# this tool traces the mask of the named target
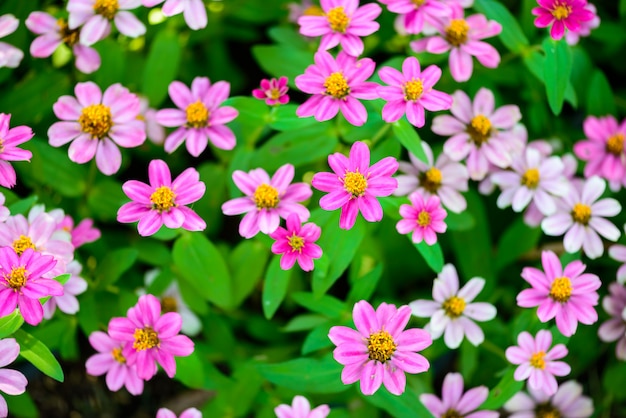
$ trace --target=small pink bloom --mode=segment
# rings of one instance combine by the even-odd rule
[[[271,249],[274,254],[282,254],[280,265],[283,270],[287,270],[291,269],[296,261],[304,271],[311,271],[314,267],[313,260],[322,257],[322,249],[315,243],[319,238],[321,234],[321,228],[313,223],[309,223],[302,226],[299,216],[295,213],[291,213],[287,219],[287,229],[279,226],[275,231],[270,234],[270,237],[275,240]]]
[[[32,139],[34,135],[31,128],[27,126],[17,126],[9,129],[11,114],[0,113],[0,185],[4,187],[11,188],[16,185],[16,174],[15,170],[10,163],[10,161],[29,161],[32,156],[31,151],[20,149],[18,146]]]
[[[88,218],[81,221],[78,225],[74,226],[74,220],[67,214],[60,223],[57,224],[57,229],[69,232],[71,235],[71,242],[75,249],[85,244],[93,242],[99,239],[101,236],[101,231],[93,226],[93,220]]]
[[[377,83],[365,81],[372,75],[375,69],[375,64],[369,57],[358,60],[341,50],[335,59],[327,51],[318,51],[314,56],[315,64],[307,67],[304,74],[296,77],[295,82],[298,88],[304,92],[313,95],[297,108],[296,113],[299,117],[314,116],[317,121],[324,121],[332,119],[340,111],[349,123],[356,126],[362,126],[367,120],[367,111],[362,103],[358,99],[371,100],[379,98],[376,91]]]
[[[21,50],[13,46],[3,42],[0,42],[0,68],[5,67],[14,68],[18,67],[24,55]],[[14,32],[19,25],[19,20],[11,14],[7,14],[0,16],[0,39]]]
[[[616,350],[616,356],[619,360],[626,361],[626,319],[623,314],[626,310],[626,288],[622,283],[614,282],[609,285],[609,294],[603,298],[602,305],[604,310],[612,317],[601,324],[598,330],[599,339],[605,342],[610,342],[617,341]]]
[[[593,4],[589,3],[585,6],[585,9],[591,12],[594,16],[591,20],[585,21],[580,21],[580,28],[577,32],[571,31],[567,31],[565,34],[566,42],[570,45],[576,45],[579,41],[580,37],[586,37],[590,35],[592,29],[599,27],[601,21],[599,16],[598,16],[596,7]]]
[[[156,418],[202,418],[202,412],[196,408],[189,408],[185,410],[178,416],[172,411],[166,408],[160,408],[157,412]]]
[[[550,35],[554,40],[559,40],[565,35],[565,29],[575,32],[580,32],[582,22],[590,21],[594,18],[595,14],[586,8],[587,4],[587,0],[536,0],[540,7],[533,8],[531,13],[537,17],[534,22],[535,26],[539,28],[544,28],[552,25],[550,31]]]
[[[397,231],[401,234],[408,234],[412,232],[412,242],[417,243],[424,241],[429,245],[434,245],[437,241],[437,233],[444,233],[448,227],[444,221],[448,213],[441,207],[440,198],[436,196],[431,196],[425,199],[419,191],[417,191],[408,196],[412,205],[405,204],[401,205],[399,211],[403,219],[396,224]]]
[[[440,418],[455,417],[462,418],[466,417],[471,418],[499,418],[499,413],[495,411],[478,411],[474,412],[487,398],[489,394],[489,389],[485,386],[480,386],[470,389],[464,393],[464,383],[462,375],[458,373],[448,373],[445,377],[443,383],[441,399],[432,394],[420,394],[420,400],[429,411],[436,418]]]
[[[132,201],[124,204],[118,211],[117,220],[122,223],[129,223],[138,221],[138,231],[141,236],[153,235],[164,225],[169,228],[174,229],[181,228],[192,231],[203,231],[206,227],[206,223],[190,208],[185,206],[197,201],[204,195],[206,188],[204,183],[199,180],[199,172],[193,168],[188,168],[172,181],[169,168],[163,160],[152,160],[149,165],[149,184],[134,180],[126,181],[122,187],[124,192]]]
[[[618,268],[617,273],[617,281],[622,284],[626,283],[626,246],[617,244],[610,247],[608,252],[610,257],[615,260],[620,262],[623,264]]]
[[[542,416],[547,417],[572,418],[588,418],[594,413],[593,402],[589,397],[582,395],[583,389],[581,385],[575,381],[571,380],[561,384],[556,392],[553,396],[548,395],[542,390],[536,390],[529,386],[528,389],[530,396],[523,392],[519,392],[513,396],[510,400],[505,403],[504,408],[509,413],[508,418],[525,418]]]
[[[565,357],[568,353],[568,348],[563,344],[558,344],[551,348],[552,342],[552,334],[547,330],[540,330],[534,339],[529,332],[524,331],[519,334],[517,340],[519,346],[512,346],[507,348],[505,353],[508,361],[518,366],[514,374],[514,379],[518,381],[528,380],[529,387],[536,390],[542,390],[549,396],[555,394],[558,386],[556,381],[555,376],[565,376],[570,373],[571,367],[566,363],[562,361],[555,361]]]
[[[330,412],[329,406],[324,404],[317,407],[312,410],[309,401],[303,396],[298,395],[293,398],[292,405],[282,404],[278,406],[273,410],[278,418],[326,418]]]
[[[368,147],[364,142],[356,141],[351,148],[349,158],[340,153],[329,154],[328,163],[334,173],[322,172],[313,175],[312,184],[314,188],[329,193],[320,199],[321,208],[329,211],[341,208],[340,229],[350,229],[354,226],[359,210],[368,222],[379,222],[383,216],[382,208],[376,197],[390,196],[397,187],[397,180],[391,177],[399,167],[396,159],[392,157],[386,157],[370,167],[370,152]]]
[[[353,306],[353,319],[357,330],[343,326],[334,326],[330,329],[329,338],[337,346],[333,352],[334,359],[344,366],[341,376],[342,382],[347,385],[360,380],[360,389],[364,395],[373,395],[383,383],[388,391],[395,395],[400,395],[405,391],[406,383],[405,373],[417,374],[427,371],[430,366],[427,358],[415,352],[423,350],[432,344],[432,339],[426,331],[415,328],[404,330],[411,316],[411,309],[405,305],[398,308],[393,304],[381,303],[376,310],[366,301],[362,300]]]
[[[83,293],[87,290],[87,283],[85,279],[79,276],[82,270],[82,267],[78,261],[73,260],[66,266],[65,273],[69,273],[71,276],[63,286],[63,294],[59,296],[52,296],[43,306],[45,320],[53,317],[57,307],[63,312],[70,315],[76,314],[79,310],[79,303],[76,296]]]
[[[274,78],[270,80],[265,79],[261,80],[260,89],[254,89],[252,93],[254,97],[265,101],[267,105],[274,106],[281,104],[285,104],[289,102],[289,96],[286,94],[289,89],[287,85],[288,79],[283,76],[278,79]]]
[[[385,4],[390,12],[396,13],[400,14],[400,23],[404,31],[408,34],[419,34],[423,30],[425,22],[431,26],[436,24],[437,20],[442,18],[449,14],[449,8],[441,0],[424,0],[420,1],[410,0],[380,0],[381,3]]]
[[[192,30],[197,30],[205,28],[208,22],[205,3],[201,0],[165,0],[162,10],[163,15],[170,17],[182,13],[187,24]],[[143,0],[142,4],[147,7],[151,7],[163,2],[164,0]]]
[[[180,81],[173,81],[168,88],[170,97],[178,109],[165,109],[157,111],[156,118],[162,126],[178,128],[166,138],[164,148],[166,152],[172,153],[186,140],[187,151],[196,158],[206,149],[209,140],[218,148],[228,150],[234,149],[236,139],[232,131],[224,125],[238,116],[238,111],[230,106],[219,106],[228,98],[230,91],[230,84],[225,81],[219,81],[211,85],[209,79],[205,77],[196,77],[193,81],[190,89]]]
[[[19,345],[14,338],[0,339],[0,383],[0,390],[3,392],[13,396],[23,394],[28,383],[25,376],[19,371],[3,368],[15,360],[19,354],[20,350]],[[6,402],[2,395],[0,395],[0,417],[8,417],[8,407]]]

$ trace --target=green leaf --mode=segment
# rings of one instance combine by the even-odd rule
[[[621,17],[625,17],[626,15],[626,0],[620,0],[619,5],[619,13]]]
[[[182,357],[176,357],[176,372],[175,379],[179,381],[188,387],[196,389],[202,389],[204,382],[203,363],[199,356],[197,351],[194,351],[191,355]]]
[[[146,63],[143,74],[142,94],[148,97],[150,105],[157,108],[167,96],[169,84],[176,79],[181,58],[181,47],[178,39],[178,35],[166,28],[162,30],[156,35],[151,47]]]
[[[487,410],[496,410],[502,407],[508,400],[522,389],[524,385],[524,381],[517,381],[514,379],[515,367],[509,367],[500,381],[494,388],[490,390],[488,398],[480,407],[480,409]]]
[[[362,276],[360,277],[351,279],[351,288],[347,298],[348,303],[352,304],[362,300],[368,300],[374,292],[377,286],[383,271],[383,263],[378,263],[374,268]],[[353,268],[351,267],[351,273]]]
[[[524,63],[532,74],[544,84],[545,84],[545,74],[544,74],[546,58],[538,51],[532,49],[529,53],[525,54],[523,59]],[[569,79],[567,81],[567,86],[565,90],[564,97],[572,106],[576,106],[577,102],[577,99],[573,85]]]
[[[616,115],[616,109],[614,96],[610,85],[607,78],[601,70],[597,69],[593,72],[588,86],[589,91],[587,98],[586,106],[588,115],[602,116],[611,115]]]
[[[137,259],[138,251],[133,248],[122,248],[108,252],[98,268],[98,274],[96,278],[100,288],[104,288],[115,283],[118,279],[119,280],[126,271],[131,268]]]
[[[280,266],[280,257],[275,256],[270,263],[266,273],[263,289],[262,299],[263,301],[263,311],[266,318],[271,319],[284,299],[285,295],[286,295],[291,275],[291,270],[282,270]]]
[[[421,243],[414,244],[415,247],[420,253],[428,265],[435,273],[439,273],[442,269],[444,264],[444,260],[443,253],[440,246],[438,242],[436,242],[432,245],[428,245],[425,241],[419,242]]]
[[[299,105],[291,104],[278,106],[273,109],[270,115],[270,121],[269,126],[274,129],[280,131],[285,131],[296,130],[313,125],[318,123],[315,119],[310,117],[302,118],[296,115],[296,111]]]
[[[117,219],[117,212],[121,206],[129,201],[129,199],[122,190],[122,185],[118,182],[108,178],[97,182],[88,192],[87,204],[92,214],[98,219],[108,221],[113,221]]]
[[[20,328],[24,321],[22,316],[17,309],[10,314],[1,318],[0,319],[0,339],[7,337],[11,335]]]
[[[329,295],[323,295],[316,297],[313,293],[305,292],[296,292],[291,295],[294,300],[300,305],[310,310],[311,311],[319,313],[331,318],[339,318],[345,311],[345,304],[341,301],[334,297]]]
[[[45,374],[54,379],[60,382],[64,382],[64,376],[62,368],[54,356],[46,346],[46,345],[31,335],[20,329],[15,332],[13,336],[20,346],[20,355]]]
[[[486,18],[493,19],[502,25],[502,31],[499,36],[505,46],[513,52],[521,52],[529,43],[515,17],[509,12],[505,6],[494,0],[476,0],[474,3],[474,8],[488,17]]]
[[[267,380],[279,386],[288,388],[296,392],[317,393],[337,393],[347,390],[349,386],[343,384],[340,377],[343,366],[338,363],[331,356],[327,356],[321,360],[306,358],[300,358],[282,363],[272,364],[263,364],[258,366],[259,373]]]
[[[328,319],[325,315],[311,314],[303,314],[297,316],[293,318],[287,323],[283,329],[284,332],[297,332],[311,329],[323,323],[328,323]]]
[[[252,54],[263,70],[274,77],[284,76],[288,77],[290,86],[295,88],[295,77],[303,73],[306,68],[314,63],[314,53],[310,51],[305,51],[290,47],[274,45],[256,45],[252,47]]]
[[[253,241],[247,240],[241,242],[231,253],[229,257],[229,264],[232,272],[233,296],[233,307],[240,305],[243,301],[254,289],[259,280],[263,277],[263,273],[269,257],[269,252],[266,246],[255,240]]]
[[[495,267],[498,272],[502,268],[515,261],[522,255],[531,250],[536,246],[542,234],[541,228],[536,227],[534,228],[527,226],[521,217],[517,217],[513,222],[506,230],[502,236],[498,244],[498,251],[495,260]]]
[[[415,393],[409,390],[408,390],[401,396],[397,396],[390,393],[385,388],[381,388],[372,395],[370,396],[361,395],[366,401],[385,411],[395,418],[433,417],[432,415],[419,400]]]
[[[572,68],[572,56],[570,48],[564,38],[559,41],[555,41],[550,38],[546,38],[542,45],[546,55],[544,66],[544,78],[549,105],[553,113],[557,116],[561,112],[566,90],[569,82]]]
[[[459,213],[455,213],[448,210],[447,215],[445,219],[449,231],[461,231],[468,230],[473,228],[475,224],[475,220],[469,212],[465,211]]]
[[[36,405],[33,400],[28,391],[16,396],[7,396],[3,394],[4,398],[7,402],[8,408],[12,415],[17,417],[24,418],[40,418],[39,412]]]
[[[223,105],[234,107],[239,113],[237,117],[232,123],[232,127],[239,125],[240,132],[237,133],[237,139],[248,145],[254,145],[261,135],[269,118],[269,110],[267,105],[262,101],[252,97],[239,96],[227,99]]]
[[[606,367],[603,376],[603,386],[605,391],[613,395],[616,400],[622,401],[626,399],[626,393],[623,389],[626,385],[626,363],[622,362],[615,363],[609,367]]]
[[[111,85],[120,82],[124,85],[127,60],[125,51],[122,48],[122,44],[110,38],[106,38],[99,42],[93,46],[100,54],[101,64],[97,71],[93,73],[93,80],[100,86],[103,91]]]
[[[391,125],[395,136],[402,145],[415,156],[422,161],[427,162],[427,158],[424,152],[421,144],[421,140],[414,126],[412,125],[404,117]]]
[[[20,200],[8,206],[8,208],[12,216],[19,214],[26,214],[30,209],[38,200],[38,195],[33,195],[25,199]]]
[[[307,336],[304,341],[302,347],[302,356],[312,352],[320,349],[329,347],[333,346],[333,344],[328,337],[329,331],[331,327],[337,325],[336,320],[332,320],[319,325],[312,330]],[[352,324],[345,324],[346,326]]]

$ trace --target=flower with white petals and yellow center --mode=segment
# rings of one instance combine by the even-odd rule
[[[105,17],[106,19],[111,20],[114,18],[119,8],[118,0],[96,0],[93,8],[96,14],[99,14]]]

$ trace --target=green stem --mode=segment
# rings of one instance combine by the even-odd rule
[[[488,340],[484,340],[480,347],[482,347],[489,351],[508,362],[504,351],[499,347],[494,344],[490,341]]]
[[[372,148],[380,139],[384,137],[391,126],[391,124],[387,123],[385,123],[374,135],[370,140]]]

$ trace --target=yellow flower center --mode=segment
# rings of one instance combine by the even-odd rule
[[[420,185],[425,189],[431,193],[435,193],[439,188],[441,184],[442,180],[442,175],[440,170],[434,167],[432,167],[429,169],[420,176]]]
[[[461,414],[457,411],[453,409],[449,409],[440,417],[443,418],[463,418],[463,415]]]
[[[258,209],[272,209],[276,207],[279,203],[278,190],[272,186],[271,186],[264,183],[257,187],[254,193],[254,200],[256,205]]]
[[[338,99],[342,99],[347,96],[350,92],[350,88],[345,78],[341,72],[334,72],[325,79],[324,86],[326,90],[326,94],[334,97]]]
[[[134,339],[133,346],[137,351],[147,350],[155,347],[159,345],[160,341],[159,341],[157,332],[153,330],[153,328],[149,326],[141,329],[137,327],[133,335]]]
[[[102,104],[95,104],[84,107],[78,121],[82,131],[91,135],[93,139],[100,139],[107,135],[113,124],[111,112],[109,107]]]
[[[535,411],[535,418],[561,418],[562,416],[559,410],[554,407],[548,403],[543,403],[545,404],[540,404],[536,406]]]
[[[583,225],[587,225],[591,217],[591,209],[589,205],[584,204],[580,203],[576,203],[574,206],[571,214],[574,221]]]
[[[559,302],[564,303],[568,301],[572,293],[572,287],[571,280],[567,277],[559,277],[554,279],[552,283],[549,295],[553,300]]]
[[[93,8],[96,14],[99,14],[110,20],[114,18],[116,13],[119,8],[118,0],[96,0],[95,4],[94,4]]]
[[[21,266],[19,267],[14,267],[8,275],[5,275],[5,279],[10,287],[16,291],[19,291],[26,283],[27,279],[26,275],[27,271],[25,267]]]
[[[540,175],[539,170],[535,168],[531,168],[524,173],[521,178],[521,184],[525,186],[530,189],[535,189],[538,184],[540,179]]]
[[[353,172],[347,172],[344,178],[344,186],[345,190],[352,194],[353,197],[359,197],[363,195],[367,187],[367,180],[362,174],[357,171]]]
[[[176,195],[170,187],[164,186],[160,186],[151,194],[150,199],[152,203],[152,208],[158,211],[159,213],[171,210],[169,209],[176,206],[175,201]]]
[[[0,140],[0,153],[3,153],[5,149],[4,145],[4,141],[1,137]]]
[[[421,78],[416,80],[414,79],[410,79],[412,80],[407,82],[403,85],[403,89],[405,94],[405,100],[410,101],[414,101],[418,100],[421,96],[423,92],[423,86]]]
[[[269,92],[270,99],[277,100],[280,98],[281,94],[280,95],[280,90],[276,88],[271,88]]]
[[[113,357],[118,363],[125,364],[126,362],[126,360],[122,353],[122,349],[118,347],[117,347],[113,349],[111,353]]]
[[[619,133],[608,138],[606,145],[607,152],[611,153],[618,156],[624,151],[624,142],[625,138],[623,134]]]
[[[187,126],[195,128],[201,128],[206,127],[208,122],[209,116],[209,112],[205,105],[199,100],[187,106],[186,110]]]
[[[489,119],[483,115],[479,114],[472,119],[466,130],[472,140],[476,146],[480,146],[484,143],[487,142],[491,135],[492,129],[492,125]]]
[[[59,33],[63,41],[68,47],[72,47],[78,42],[80,29],[70,30],[66,20],[61,18],[56,22],[59,27]]]
[[[442,306],[447,316],[451,318],[457,318],[463,314],[466,304],[465,300],[457,296],[452,296],[444,302]]]
[[[449,25],[445,30],[445,38],[447,42],[455,47],[457,47],[465,43],[466,43],[469,29],[470,29],[468,23],[463,19],[452,19]]]
[[[430,215],[427,211],[423,210],[418,214],[417,222],[420,227],[425,227],[430,225],[431,223],[431,217]]]
[[[178,305],[176,300],[174,297],[168,296],[164,296],[166,297],[161,298],[161,307],[163,312],[177,312]]]
[[[17,255],[19,256],[28,248],[35,249],[35,245],[32,242],[30,237],[22,235],[20,235],[20,237],[14,241],[12,246]]]
[[[567,5],[565,5],[559,2],[557,6],[551,11],[551,13],[557,20],[561,20],[565,19],[570,15],[572,11],[571,6]]]
[[[350,21],[350,18],[345,14],[343,6],[333,8],[328,11],[327,16],[328,21],[331,28],[334,32],[345,33],[345,32]]]
[[[545,363],[545,359],[544,359],[546,354],[544,351],[540,351],[533,354],[530,359],[530,365],[535,368],[543,370],[543,368],[544,370],[546,365]]]
[[[415,7],[417,9],[424,4],[426,0],[410,0],[411,2]]]
[[[381,331],[371,334],[367,341],[367,346],[370,360],[375,360],[384,363],[389,360],[396,349],[397,346],[392,337],[388,332],[381,330]]]
[[[311,5],[303,11],[302,15],[307,16],[325,16],[323,9],[317,5]]]
[[[290,246],[294,252],[296,251],[301,253],[302,249],[305,245],[305,241],[302,237],[298,236],[293,233],[293,235],[288,237],[288,241]]]

